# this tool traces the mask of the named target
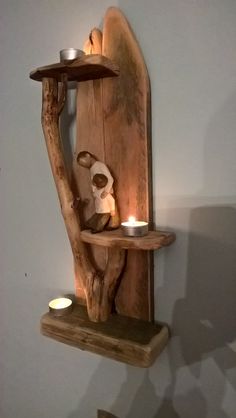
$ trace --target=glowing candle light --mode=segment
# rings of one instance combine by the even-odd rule
[[[136,220],[137,219],[133,216],[131,216],[128,218],[128,222],[131,224],[135,224]]]
[[[54,299],[49,302],[49,310],[53,315],[58,316],[62,316],[67,314],[71,312],[73,308],[72,301],[71,299],[67,298],[56,298],[58,299]]]
[[[121,223],[122,230],[125,236],[138,237],[140,237],[146,235],[148,232],[148,223],[144,221],[136,221],[136,219],[134,216],[130,216],[128,219],[128,221],[124,222]]]

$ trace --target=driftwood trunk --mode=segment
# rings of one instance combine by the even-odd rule
[[[112,305],[116,290],[119,277],[123,268],[125,260],[125,251],[121,249],[113,249],[109,250],[107,265],[103,273],[96,271],[89,259],[87,249],[85,245],[80,239],[81,230],[79,217],[76,209],[73,204],[75,197],[73,194],[66,168],[61,142],[59,128],[59,117],[65,101],[66,89],[66,81],[64,77],[62,80],[62,86],[60,94],[58,99],[58,83],[56,79],[52,78],[43,78],[42,85],[43,90],[42,107],[42,125],[53,175],[57,190],[61,208],[72,250],[76,269],[81,278],[83,288],[86,298],[88,314],[92,321],[106,321],[111,311]]]

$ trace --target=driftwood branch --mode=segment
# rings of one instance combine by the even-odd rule
[[[64,107],[66,99],[67,91],[67,74],[62,74],[61,79],[61,83],[59,91],[58,108],[58,114],[60,115]]]
[[[101,321],[105,321],[107,318],[107,312],[111,312],[113,302],[116,292],[118,284],[118,278],[120,277],[125,261],[125,250],[117,248],[115,249],[108,249],[108,259],[106,268],[105,273],[99,275],[97,272],[94,276],[90,276],[87,281],[87,304],[88,310],[92,315],[96,322]]]
[[[92,321],[105,321],[111,312],[112,304],[115,294],[119,277],[123,268],[125,260],[125,251],[121,249],[110,249],[106,268],[104,274],[96,271],[89,259],[87,249],[85,245],[80,239],[81,228],[78,214],[74,205],[75,197],[72,191],[64,159],[59,129],[59,116],[65,101],[66,89],[66,81],[64,77],[63,84],[58,101],[58,83],[56,79],[52,78],[43,78],[42,83],[43,90],[42,109],[42,125],[53,175],[59,198],[62,213],[73,253],[76,270],[81,279],[87,302],[88,315]]]

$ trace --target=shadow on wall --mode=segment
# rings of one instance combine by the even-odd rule
[[[206,133],[204,171],[204,186],[195,200],[208,203],[189,210],[189,224],[187,264],[185,298],[176,301],[173,312],[173,329],[175,334],[180,336],[183,358],[188,365],[198,362],[209,357],[213,359],[224,375],[228,369],[235,367],[236,355],[229,345],[236,339],[236,329],[235,325],[236,311],[235,297],[236,293],[236,167],[235,162],[236,144],[235,140],[236,124],[236,93],[234,92],[222,105],[211,120]],[[223,196],[224,190],[229,190],[235,194],[228,197]],[[210,192],[215,198],[204,197]],[[236,381],[230,383],[236,388]],[[200,370],[195,369],[197,376]]]
[[[204,207],[191,210],[188,258],[187,281],[185,297],[176,302],[173,313],[173,329],[175,334],[180,336],[183,356],[187,365],[199,362],[208,355],[212,356],[222,371],[235,365],[236,355],[230,348],[229,344],[233,342],[236,332],[235,326],[236,310],[235,296],[236,291],[236,211],[233,207]],[[223,360],[217,349],[226,349]]]
[[[112,372],[107,366],[106,361],[103,360],[94,374],[86,391],[86,395],[80,401],[77,409],[69,414],[67,418],[95,418],[97,408],[103,408],[120,418],[177,418],[190,417],[189,413],[191,412],[191,418],[203,418],[207,417],[207,411],[206,402],[199,388],[191,389],[184,394],[178,395],[174,397],[172,392],[174,387],[171,383],[165,392],[164,396],[157,395],[155,387],[150,378],[150,371],[138,369],[131,366],[126,366],[126,378],[120,389],[112,406],[109,403],[108,394],[110,390],[107,385],[112,378]],[[175,403],[181,410],[186,412],[183,415],[178,413],[174,405]],[[222,414],[222,418],[227,417]],[[152,368],[152,371],[157,371]]]
[[[184,405],[185,410],[193,410],[192,418],[206,417],[206,403],[199,389],[190,390],[186,394],[173,398],[173,393],[169,393],[169,386],[163,396],[157,396],[155,387],[150,378],[150,373],[147,369],[143,374],[143,379],[134,396],[126,414],[120,417],[123,418],[174,418],[182,418],[175,409],[174,404],[175,403]],[[123,385],[115,403],[112,408],[115,411],[122,411],[122,406],[125,399],[130,392],[130,388],[135,385],[135,379],[133,376],[133,372],[132,368],[127,367],[127,377],[125,382]],[[195,411],[194,411],[192,407],[193,403],[199,405]],[[128,404],[128,399],[126,401]]]
[[[192,403],[190,414],[181,416],[195,417],[195,408],[204,407],[199,417],[204,418],[214,409],[214,417],[225,418],[229,416],[225,411],[225,399],[226,387],[228,383],[236,390],[235,368],[236,360],[236,353],[232,343],[235,344],[236,332],[235,322],[236,314],[236,211],[236,170],[235,161],[236,145],[235,141],[236,123],[236,95],[234,94],[223,105],[214,116],[209,125],[206,134],[204,174],[204,186],[195,198],[180,198],[176,208],[167,209],[167,218],[173,219],[173,223],[178,224],[178,220],[184,224],[184,217],[188,219],[188,227],[177,235],[176,254],[179,250],[179,258],[178,263],[184,262],[184,251],[181,245],[187,239],[187,259],[186,279],[184,297],[175,301],[172,311],[172,333],[179,341],[182,359],[179,358],[168,348],[170,369],[172,374],[171,383],[166,391],[166,398],[174,398],[179,411],[182,407],[175,395],[177,383],[177,374],[185,365],[189,366],[188,370],[202,387],[200,392],[195,392],[196,396]],[[168,295],[176,284],[171,284],[175,275],[175,264],[165,264],[164,283],[159,290],[159,296],[167,299],[163,302],[168,304]],[[235,193],[228,197],[223,196],[225,189]],[[212,364],[215,370],[208,370],[207,364]],[[209,197],[209,191],[215,197]],[[212,395],[210,386],[214,387]],[[176,277],[182,281],[181,275]],[[207,409],[203,406],[207,401]],[[229,372],[234,370],[234,376]],[[167,224],[172,225],[167,219]]]
[[[65,158],[66,164],[68,170],[69,176],[71,175],[72,165],[74,157],[75,139],[74,126],[76,119],[76,95],[77,89],[76,91],[77,86],[75,82],[69,82],[68,84],[67,97],[64,108],[61,115],[60,122],[61,139]]]
[[[182,359],[176,359],[174,353],[169,350],[169,364],[172,376],[171,383],[166,391],[166,398],[174,398],[179,410],[183,410],[183,405],[175,395],[178,371],[185,365],[189,366],[188,370],[200,384],[206,385],[206,381],[214,387],[214,405],[215,417],[225,418],[229,417],[223,410],[223,403],[227,380],[236,389],[236,381],[227,372],[236,366],[236,354],[229,344],[235,340],[236,334],[235,322],[236,314],[236,305],[235,300],[236,286],[236,210],[231,207],[209,207],[193,208],[190,212],[189,238],[188,247],[185,297],[176,301],[174,307],[172,317],[172,332],[179,340]],[[211,392],[207,385],[207,391],[195,389],[186,394],[186,400],[191,394],[192,398],[192,408],[189,417],[197,417],[199,406],[203,406]],[[211,400],[198,416],[204,418],[208,416],[209,411],[212,407]],[[211,376],[206,377],[206,373],[209,373],[206,364],[210,360],[214,366]],[[221,372],[221,377],[217,372],[217,367]]]

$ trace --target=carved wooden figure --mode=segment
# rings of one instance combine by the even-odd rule
[[[90,170],[90,176],[92,193],[95,207],[95,212],[86,222],[85,226],[90,229],[92,233],[102,232],[104,229],[109,230],[117,229],[120,225],[117,207],[115,202],[113,186],[114,180],[107,166],[102,162],[97,160],[95,156],[87,151],[81,151],[76,158],[79,165]]]

